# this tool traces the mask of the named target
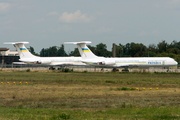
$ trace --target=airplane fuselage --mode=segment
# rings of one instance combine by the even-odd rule
[[[29,58],[19,59],[21,61],[25,63],[32,64],[30,63],[35,64],[41,64],[56,65],[86,65],[86,64],[81,62],[82,60],[82,58],[80,57],[37,57],[33,58]]]
[[[174,59],[167,57],[135,57],[131,58],[133,57],[126,58],[128,57],[124,58],[105,58],[101,57],[100,59],[100,57],[97,59],[86,59],[81,61],[84,63],[98,66],[107,67],[111,66],[114,67],[123,67],[127,66],[136,67],[140,66],[143,67],[165,67],[176,66],[177,64],[177,63]]]

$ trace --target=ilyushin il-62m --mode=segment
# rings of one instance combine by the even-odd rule
[[[42,57],[36,56],[30,53],[27,48],[26,48],[24,44],[28,44],[30,42],[7,42],[3,44],[13,44],[17,50],[19,54],[20,58],[19,61],[21,61],[28,64],[41,64],[53,66],[60,66],[62,67],[71,65],[75,65],[77,66],[82,65],[86,65],[86,64],[81,62],[82,58],[80,57]],[[52,68],[51,66],[50,68]]]
[[[91,43],[90,41],[83,41],[79,42],[64,42],[67,44],[76,44],[80,53],[80,54],[82,58],[82,62],[89,65],[92,65],[104,68],[107,67],[113,68],[113,70],[117,70],[117,68],[126,68],[122,71],[128,71],[128,68],[135,67],[167,67],[169,70],[169,67],[173,66],[177,66],[177,62],[173,59],[168,57],[129,57],[115,58],[111,58],[99,57],[94,54],[87,46],[86,44]]]

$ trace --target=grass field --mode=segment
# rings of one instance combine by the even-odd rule
[[[70,73],[65,73],[57,71],[51,72],[53,71],[40,72],[36,71],[32,72],[20,71],[0,71],[0,82],[4,82],[0,86],[0,119],[17,120],[25,120],[29,119],[34,120],[56,120],[71,119],[80,120],[78,119],[86,120],[107,120],[130,119],[180,119],[180,74],[176,73],[78,73],[74,72]],[[18,83],[22,81],[22,85]],[[13,84],[14,81],[16,85]],[[6,83],[9,82],[9,85]]]

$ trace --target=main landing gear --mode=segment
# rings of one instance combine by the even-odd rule
[[[128,67],[124,67],[126,68],[122,69],[122,72],[129,72]]]
[[[51,66],[50,68],[49,66],[49,70],[55,70],[55,68]]]
[[[48,68],[50,69],[48,70],[55,70],[56,68],[52,66]],[[61,70],[65,68],[62,66],[63,67],[58,67],[57,70]]]
[[[116,68],[112,68],[114,69],[111,71],[116,72],[118,72],[120,70]]]

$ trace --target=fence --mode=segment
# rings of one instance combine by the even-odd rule
[[[63,70],[61,69],[66,68],[73,69],[73,71],[88,72],[111,72],[112,70],[112,68],[101,68],[93,66],[66,66],[62,67],[58,66],[40,65],[36,64],[6,64],[2,65],[1,63],[1,70],[20,70],[18,71],[29,70],[27,69],[32,70],[39,71],[56,70]],[[150,68],[129,68],[129,72],[180,72],[180,69],[163,69],[162,67],[156,68],[157,67],[152,67]],[[118,68],[120,72],[123,68]]]

